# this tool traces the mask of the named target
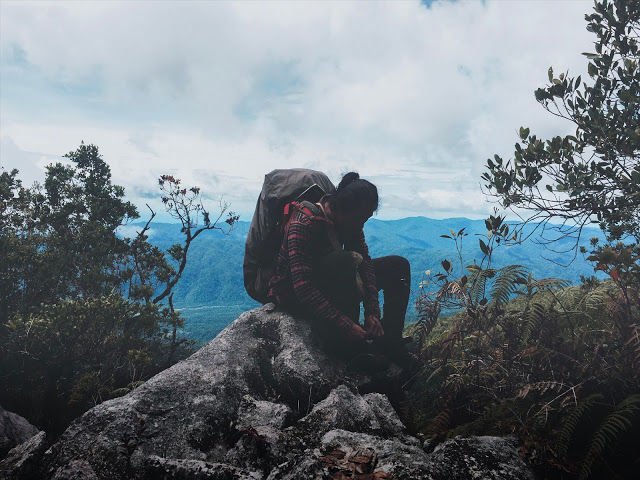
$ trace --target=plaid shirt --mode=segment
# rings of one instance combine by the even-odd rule
[[[288,232],[282,243],[277,260],[275,274],[270,282],[269,297],[277,303],[286,306],[304,306],[305,310],[322,321],[331,322],[341,329],[348,330],[354,326],[354,322],[334,306],[326,296],[314,283],[312,273],[312,265],[315,260],[334,251],[327,229],[334,228],[333,223],[323,216],[309,216],[296,208],[289,223]],[[363,257],[360,272],[365,288],[364,308],[365,315],[376,314],[379,319],[380,311],[375,273],[362,229],[354,240],[344,242],[343,249],[360,253]]]

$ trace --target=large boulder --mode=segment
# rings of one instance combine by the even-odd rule
[[[4,457],[10,449],[28,440],[39,432],[37,428],[31,424],[24,418],[16,414],[6,410],[0,406],[0,458]]]
[[[28,440],[13,448],[0,463],[0,478],[5,479],[38,478],[42,463],[42,456],[48,446],[48,442],[45,432],[40,432]]]
[[[42,441],[22,450],[15,448],[0,466],[0,474],[17,479],[216,479],[386,478],[436,479],[442,477],[431,459],[443,452],[426,453],[418,439],[409,435],[381,386],[393,386],[393,371],[378,373],[375,378],[353,371],[345,362],[327,356],[316,342],[307,322],[265,306],[243,314],[207,345],[187,359],[160,373],[124,397],[102,403],[75,420],[59,439],[43,453]],[[491,469],[511,455],[517,464],[517,454],[509,443],[509,451],[492,454],[483,452],[483,461],[488,458]],[[455,478],[477,478],[483,467],[479,461],[468,468],[468,475]],[[486,477],[498,479],[528,478],[504,468],[504,475]]]

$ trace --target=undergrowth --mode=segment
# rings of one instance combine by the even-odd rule
[[[628,277],[623,289],[618,275],[607,281],[584,279],[581,285],[572,286],[560,279],[536,279],[521,265],[492,268],[493,249],[509,240],[509,228],[500,216],[491,216],[487,221],[487,236],[479,240],[484,256],[481,262],[464,267],[461,246],[464,229],[447,235],[458,247],[459,271],[448,259],[442,262],[443,272],[424,278],[423,292],[418,301],[419,318],[411,333],[417,338],[424,366],[408,391],[413,407],[413,427],[435,441],[459,435],[516,435],[521,441],[521,453],[542,478],[569,479],[631,478],[640,466],[640,456],[637,446],[640,439],[640,318],[637,277]],[[441,313],[455,308],[459,312],[443,320]]]

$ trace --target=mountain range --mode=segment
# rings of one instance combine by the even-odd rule
[[[185,334],[201,342],[209,340],[242,312],[259,305],[245,293],[242,269],[245,241],[250,222],[239,221],[229,233],[216,230],[204,232],[191,245],[187,266],[180,281],[175,287],[174,303],[186,319]],[[407,317],[409,322],[416,318],[415,301],[420,292],[418,285],[425,278],[425,272],[430,271],[432,275],[442,271],[441,263],[445,258],[451,261],[456,272],[461,271],[453,240],[441,237],[465,229],[462,252],[464,266],[480,260],[483,256],[478,241],[486,235],[485,220],[473,220],[465,218],[433,219],[422,217],[411,217],[397,220],[370,219],[365,226],[365,233],[371,256],[400,255],[408,259],[412,269],[412,295]],[[503,245],[496,248],[493,258],[493,266],[500,267],[511,263],[526,266],[536,278],[562,278],[577,284],[581,276],[593,275],[593,265],[579,252],[575,257],[572,248],[575,241],[566,237],[547,246],[533,235],[529,239],[518,245]],[[149,241],[163,250],[182,239],[179,224],[154,223],[149,232]],[[593,227],[583,230],[580,245],[588,246],[591,237],[603,238],[601,231]],[[130,235],[141,228],[137,223],[124,227],[123,234]],[[532,232],[536,225],[528,225],[524,231],[525,235]]]

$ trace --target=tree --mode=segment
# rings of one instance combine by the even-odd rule
[[[54,434],[64,429],[71,419],[102,400],[123,394],[192,351],[188,339],[178,338],[177,331],[184,321],[173,308],[172,291],[185,268],[190,244],[204,230],[221,229],[205,210],[197,187],[182,188],[179,179],[164,176],[160,178],[161,194],[169,214],[179,216],[185,241],[172,246],[166,253],[149,243],[147,233],[155,214],[152,210],[148,221],[132,239],[119,235],[119,228],[140,217],[136,207],[124,199],[124,188],[112,184],[109,166],[101,157],[96,146],[81,144],[79,148],[65,156],[69,161],[48,166],[44,182],[25,189],[16,170],[0,173],[0,360],[0,403]],[[231,227],[238,217],[229,211],[226,222]],[[228,206],[222,204],[219,219],[227,212]],[[174,187],[169,191],[162,186],[166,182]],[[199,225],[200,216],[204,214],[204,225]]]
[[[543,225],[552,220],[560,220],[564,227],[560,233],[580,233],[583,225],[598,221],[612,241],[630,236],[640,243],[640,71],[639,66],[640,2],[621,0],[596,0],[593,13],[585,15],[587,29],[597,36],[594,53],[586,53],[589,81],[583,81],[581,76],[571,77],[568,72],[555,75],[551,67],[548,72],[549,84],[535,91],[535,98],[549,113],[573,123],[576,127],[575,134],[544,140],[531,133],[529,128],[520,127],[520,142],[516,144],[513,160],[505,161],[497,155],[487,161],[487,172],[482,175],[490,192],[497,196],[502,206],[523,208],[532,212],[527,221],[541,221]]]
[[[504,207],[529,210],[523,220],[556,229],[557,237],[572,236],[577,240],[586,224],[599,223],[607,235],[607,246],[592,241],[595,268],[607,272],[612,280],[601,282],[592,277],[576,287],[554,278],[537,280],[515,264],[496,269],[482,263],[467,266],[467,273],[456,279],[451,261],[442,261],[444,272],[435,276],[441,288],[424,292],[418,301],[419,319],[414,330],[422,344],[421,353],[427,365],[414,393],[419,412],[420,429],[437,439],[442,436],[517,433],[523,443],[522,453],[537,465],[545,478],[626,478],[638,469],[638,450],[628,447],[640,429],[639,373],[640,369],[640,77],[639,64],[640,1],[596,0],[593,13],[586,15],[587,29],[596,34],[595,53],[586,53],[589,81],[548,70],[549,84],[536,90],[535,98],[548,112],[575,124],[575,134],[544,140],[531,133],[529,128],[521,127],[513,158],[506,161],[497,155],[487,161],[486,187]],[[489,264],[494,248],[514,238],[499,215],[487,219],[487,237],[479,245]],[[460,264],[463,229],[444,236],[456,242]],[[440,319],[441,310],[458,306],[458,312],[446,319]]]
[[[43,304],[49,304],[64,298],[87,298],[119,287],[125,274],[119,267],[128,250],[127,240],[117,236],[116,229],[122,224],[140,217],[135,206],[123,200],[124,188],[112,184],[109,166],[101,159],[96,146],[82,144],[78,149],[66,155],[72,165],[58,164],[48,165],[44,185],[35,184],[32,188],[24,188],[17,177],[18,171],[3,172],[0,181],[3,201],[0,224],[3,230],[2,243],[5,249],[4,275],[11,272],[14,282],[3,281],[0,287],[1,298],[7,299],[6,312],[0,319],[4,323],[10,313],[28,314]],[[5,289],[17,287],[10,296]]]
[[[179,315],[175,314],[173,299],[173,289],[181,277],[187,264],[188,254],[193,241],[205,231],[220,229],[218,223],[226,213],[225,223],[231,228],[240,217],[228,209],[228,204],[221,202],[218,217],[212,222],[209,213],[202,203],[199,187],[183,187],[181,180],[169,175],[161,175],[158,181],[161,192],[161,199],[170,216],[179,221],[185,242],[173,244],[166,252],[175,265],[165,262],[165,255],[147,242],[147,232],[156,213],[147,205],[152,214],[143,228],[137,234],[131,245],[133,264],[129,285],[130,294],[139,300],[143,300],[148,304],[157,304],[167,299],[172,321],[172,346],[169,356],[170,363],[178,346],[177,329],[182,323]],[[155,279],[151,278],[150,267],[154,267]],[[134,279],[138,279],[138,285],[134,284]]]

